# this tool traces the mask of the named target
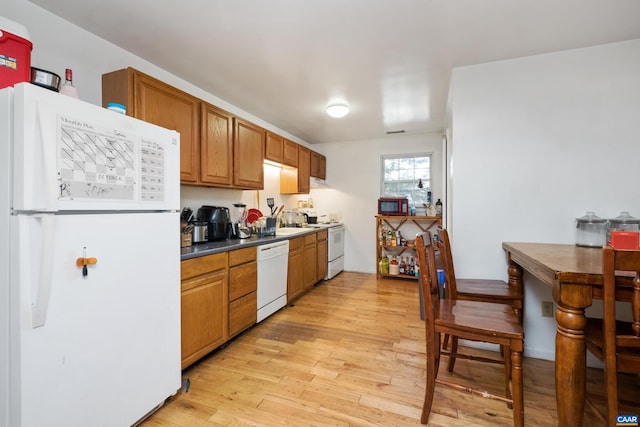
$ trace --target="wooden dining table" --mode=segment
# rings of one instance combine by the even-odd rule
[[[583,426],[584,404],[586,388],[586,349],[584,330],[586,323],[585,308],[591,306],[593,299],[602,299],[603,291],[603,252],[601,248],[592,248],[563,244],[505,242],[501,245],[507,253],[509,283],[523,288],[523,270],[528,272],[552,288],[553,299],[557,305],[555,316],[557,326],[555,345],[555,380],[556,398],[559,427]],[[627,301],[631,299],[632,291],[631,276],[618,276],[616,280],[616,299]]]

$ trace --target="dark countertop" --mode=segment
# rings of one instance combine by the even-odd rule
[[[195,244],[189,247],[181,248],[181,261],[185,260],[243,248],[262,245],[270,243],[292,239],[308,234],[320,231],[320,228],[302,228],[296,234],[292,234],[277,236],[269,236],[260,238],[251,236],[253,237],[246,239],[231,239],[223,241]]]

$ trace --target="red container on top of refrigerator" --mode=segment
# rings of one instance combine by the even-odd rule
[[[31,67],[31,57],[32,43],[29,39],[28,31],[21,25],[0,16],[0,89],[11,86],[17,83],[30,81]]]

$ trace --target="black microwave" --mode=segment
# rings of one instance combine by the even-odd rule
[[[378,215],[401,215],[405,216],[409,215],[409,206],[407,198],[378,198]]]

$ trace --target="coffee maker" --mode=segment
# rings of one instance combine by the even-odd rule
[[[207,205],[204,205],[198,209],[197,218],[200,221],[206,221],[208,224],[208,242],[225,240],[230,237],[231,225],[229,209],[225,207],[219,207]]]

